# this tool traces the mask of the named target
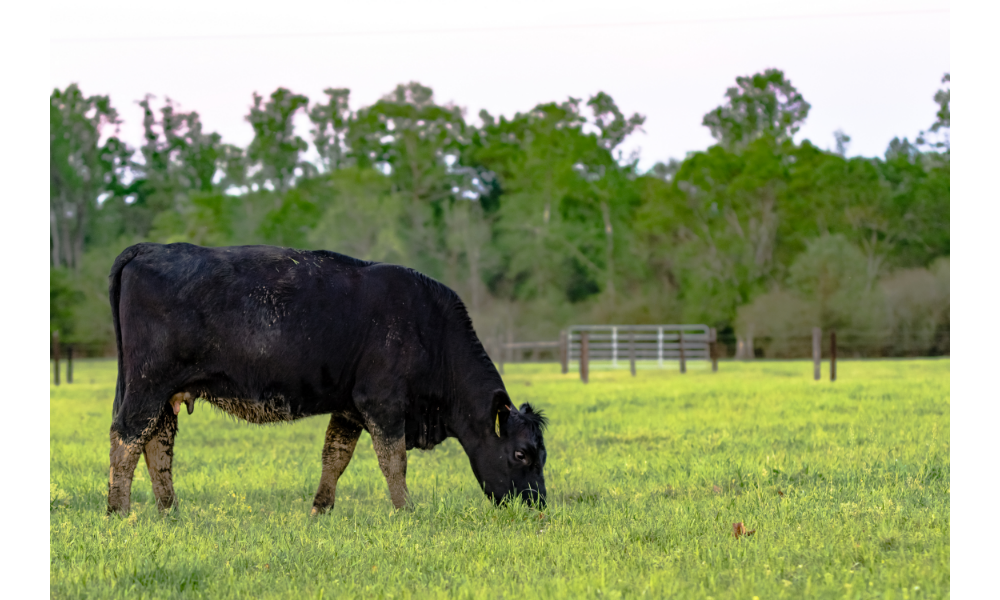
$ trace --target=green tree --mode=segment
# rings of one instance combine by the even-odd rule
[[[705,115],[702,123],[722,145],[731,148],[743,147],[763,136],[769,136],[779,141],[791,139],[808,115],[810,105],[779,69],[768,69],[763,72],[748,76],[737,77],[736,86],[728,88],[726,92],[727,102]]]
[[[51,267],[50,272],[50,333],[59,330],[64,340],[73,334],[75,324],[74,313],[74,308],[82,298],[82,294],[75,288],[72,276],[65,268]]]
[[[106,128],[113,127],[116,133],[120,118],[107,96],[85,96],[75,83],[62,90],[55,89],[50,96],[50,237],[51,259],[53,267],[67,266],[75,270],[79,270],[89,229],[89,219],[100,203],[99,198],[112,192],[119,180],[129,150],[114,135],[101,142]]]
[[[434,100],[432,89],[415,82],[401,84],[392,92],[371,106],[360,109],[350,124],[349,139],[353,155],[362,167],[375,166],[387,171],[398,190],[416,203],[439,201],[453,196],[452,178],[449,171],[449,163],[455,160],[465,139],[465,122],[459,107],[438,105]]]
[[[333,171],[345,166],[347,135],[349,123],[352,116],[348,104],[351,90],[344,88],[328,88],[323,91],[327,96],[327,103],[315,103],[309,111],[309,117],[314,126],[310,131],[313,137],[313,143],[319,156],[319,168],[325,172]]]
[[[282,87],[274,91],[266,102],[260,94],[254,93],[254,103],[246,119],[254,129],[254,138],[246,151],[250,165],[257,171],[249,178],[254,184],[282,191],[289,189],[297,177],[308,175],[312,166],[300,160],[300,154],[308,148],[307,142],[294,133],[294,117],[299,111],[308,108],[308,98]]]
[[[645,117],[637,113],[627,118],[623,114],[616,104],[611,96],[603,92],[599,92],[589,99],[587,104],[592,110],[594,115],[593,122],[601,132],[600,139],[601,145],[609,151],[618,147],[627,137],[640,128],[645,121]]]
[[[144,144],[140,149],[141,161],[134,161],[131,166],[134,181],[107,204],[109,210],[117,210],[123,214],[123,229],[126,234],[144,236],[149,235],[162,240],[176,236],[182,232],[182,214],[192,209],[190,199],[191,194],[212,194],[242,183],[240,159],[242,151],[238,148],[223,143],[219,133],[205,133],[198,112],[181,112],[168,97],[158,111],[152,105],[153,96],[147,95],[139,104],[143,109]]]
[[[809,242],[806,251],[799,255],[789,268],[788,284],[791,289],[815,304],[819,321],[817,325],[825,329],[848,327],[855,320],[867,287],[867,274],[865,257],[861,251],[849,243],[843,235],[835,234],[820,237]]]
[[[407,204],[407,199],[394,190],[391,180],[376,170],[353,166],[340,169],[325,176],[323,185],[311,189],[309,197],[315,205],[324,207],[324,211],[307,235],[307,243],[312,247],[332,250],[363,259],[413,266],[413,257],[410,251]]]
[[[395,90],[372,105],[358,110],[349,124],[348,138],[351,154],[360,168],[376,168],[387,175],[398,193],[409,201],[410,240],[415,266],[437,277],[443,277],[447,268],[447,253],[443,220],[444,204],[454,201],[459,193],[465,176],[454,168],[466,139],[466,126],[460,107],[438,105],[435,101],[432,89],[415,82],[398,85]]]
[[[931,126],[928,132],[921,132],[917,139],[918,145],[926,145],[935,150],[941,150],[950,153],[950,73],[946,73],[942,78],[941,83],[946,85],[935,93],[934,100],[938,105],[935,122]],[[928,133],[936,134],[928,137]]]
[[[555,293],[555,301],[580,302],[603,291],[612,312],[616,302],[616,287],[630,250],[629,219],[638,199],[630,182],[635,173],[634,163],[624,166],[615,161],[612,152],[643,120],[638,114],[626,120],[609,95],[600,93],[589,100],[599,134],[583,132],[587,119],[580,113],[580,100],[572,98],[565,102],[537,105],[532,111],[516,114],[513,119],[495,119],[485,111],[480,115],[485,125],[475,133],[469,153],[462,162],[494,172],[503,192],[496,226],[498,249],[502,257],[496,264],[500,272],[490,277],[493,292],[521,300],[548,299]]]

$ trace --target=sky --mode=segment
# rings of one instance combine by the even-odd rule
[[[277,3],[178,1],[166,3],[100,0],[85,3],[60,1],[50,4],[51,87],[62,88],[75,81],[86,94],[108,94],[122,117],[121,137],[135,146],[141,143],[141,111],[136,103],[147,94],[171,98],[185,110],[197,110],[207,131],[218,131],[226,142],[245,146],[253,137],[246,117],[255,91],[265,96],[281,85],[320,101],[324,87],[351,88],[351,109],[373,103],[400,83],[417,81],[434,89],[437,101],[465,107],[468,121],[477,123],[480,109],[509,116],[544,102],[589,97],[601,90],[611,95],[626,114],[637,112],[647,117],[643,129],[624,142],[624,153],[639,152],[641,169],[708,147],[714,141],[701,122],[703,115],[722,103],[735,78],[773,67],[781,69],[813,107],[797,138],[831,149],[838,128],[851,137],[848,155],[881,156],[893,136],[914,138],[933,123],[936,106],[932,99],[950,65],[949,4],[941,1],[837,0],[748,2],[710,1],[680,5],[675,3],[514,0],[499,3],[374,1],[310,3],[293,0]],[[297,131],[307,139],[308,121],[303,115],[297,123]]]

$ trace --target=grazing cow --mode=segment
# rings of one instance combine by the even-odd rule
[[[122,251],[111,268],[109,289],[118,353],[118,374],[110,436],[109,513],[128,514],[132,479],[140,454],[144,453],[158,506],[165,510],[175,502],[171,469],[180,404],[191,414],[195,399],[202,399],[232,415],[254,423],[282,422],[320,414],[331,414],[322,452],[322,474],[311,512],[318,515],[333,507],[337,481],[347,466],[362,430],[369,432],[395,508],[406,505],[406,449],[430,449],[452,435],[458,439],[485,494],[497,503],[512,495],[543,505],[545,496],[543,472],[546,456],[542,433],[547,420],[527,403],[516,409],[474,331],[466,309],[455,292],[432,279],[405,267],[361,261],[337,253],[262,246],[208,248],[191,245],[142,243]]]

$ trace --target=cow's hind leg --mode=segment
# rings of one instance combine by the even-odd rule
[[[381,470],[388,484],[391,500],[397,510],[407,505],[409,497],[405,479],[407,463],[405,435],[394,438],[388,436],[376,427],[369,427],[372,436],[374,449],[376,453]]]
[[[322,454],[322,474],[311,512],[312,515],[322,514],[333,508],[335,501],[336,486],[339,478],[346,468],[353,454],[362,429],[361,425],[334,413],[331,417],[326,434]]]
[[[124,516],[128,514],[130,506],[130,495],[134,471],[142,451],[142,445],[137,441],[127,443],[122,439],[117,431],[112,430],[110,436],[110,464],[107,514],[117,513]]]
[[[175,437],[178,427],[178,417],[172,410],[165,410],[158,421],[151,438],[145,443],[143,450],[146,462],[158,508],[162,511],[169,510],[176,500],[172,480],[172,461]]]
[[[130,495],[135,468],[142,453],[146,451],[154,488],[158,501],[164,499],[167,493],[163,487],[164,475],[170,481],[169,469],[165,472],[159,470],[171,462],[169,456],[162,456],[163,445],[157,446],[156,438],[162,440],[162,435],[167,435],[171,446],[176,426],[176,416],[162,395],[148,389],[137,391],[128,390],[112,421],[110,440],[110,465],[107,513],[127,515],[130,507]],[[173,497],[172,484],[168,484],[169,497]],[[171,413],[169,417],[164,417],[164,413]],[[154,386],[147,384],[147,389]]]

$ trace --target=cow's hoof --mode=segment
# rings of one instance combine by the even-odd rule
[[[177,511],[176,504],[172,504],[166,507],[157,505],[158,513],[163,516],[169,516],[175,514]]]
[[[326,513],[330,508],[328,507],[313,506],[310,513],[310,517],[316,517]]]

